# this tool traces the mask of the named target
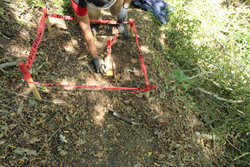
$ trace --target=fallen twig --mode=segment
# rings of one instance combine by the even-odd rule
[[[107,108],[109,111],[113,112],[113,115],[128,123],[131,124],[136,125],[140,125],[140,123],[133,121],[123,116],[122,116],[119,114],[115,112],[114,111],[112,108]]]
[[[38,156],[40,153],[43,149],[48,143],[51,139],[61,128],[61,127],[56,131],[51,135],[51,136],[46,142],[40,150],[39,149]]]
[[[197,77],[202,76],[203,76],[205,72],[202,68],[197,62],[196,65],[200,68],[202,72],[201,73],[189,78],[190,80]]]
[[[12,28],[18,32],[29,40],[31,39],[25,35],[20,31],[15,28],[16,27],[11,26],[11,28]]]
[[[88,62],[83,63],[83,65],[84,65],[88,68],[91,73],[94,73],[91,69],[87,63]]]
[[[250,154],[250,152],[246,153],[245,153],[238,157],[233,160],[235,160],[239,159],[245,156]]]
[[[218,100],[227,102],[232,103],[242,103],[246,101],[242,100],[234,100],[222,98],[217,95],[217,94],[210,92],[198,87],[199,88],[194,89],[197,90],[208,95],[212,96],[216,99]]]
[[[0,35],[1,35],[5,38],[9,40],[11,39],[7,37],[2,33],[0,31]]]
[[[6,71],[1,68],[0,67],[0,71],[4,72],[3,73],[8,75],[10,73]]]
[[[127,118],[123,116],[122,116],[119,114],[115,112],[113,112],[113,115],[128,123],[135,125],[139,125],[141,123],[138,123]]]
[[[232,147],[233,147],[240,152],[242,151],[239,149],[230,142],[226,136],[225,138]]]
[[[137,131],[134,127],[133,129],[144,139],[146,139],[140,134],[142,133],[138,132],[138,129]]]
[[[18,65],[17,64],[17,62],[15,61],[13,62],[9,62],[1,64],[0,63],[0,68],[10,67]]]

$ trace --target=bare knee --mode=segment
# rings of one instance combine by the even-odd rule
[[[123,4],[124,0],[116,0],[115,4],[110,8],[110,11],[113,16],[117,16],[120,9]]]

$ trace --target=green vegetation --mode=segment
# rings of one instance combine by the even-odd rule
[[[15,71],[12,72],[12,77],[16,77],[17,76],[17,72]]]
[[[59,8],[59,13],[57,14],[64,14],[70,12],[74,13],[72,7],[71,1],[69,0],[60,0],[58,1],[52,1],[52,5],[53,4],[57,6],[61,8]]]
[[[43,85],[42,85],[38,88],[45,90],[47,88]]]
[[[185,90],[186,92],[188,89],[188,85],[192,83],[192,82],[187,75],[184,74],[183,71],[179,70],[181,69],[177,69],[174,71],[174,75],[172,74],[168,74],[169,77],[173,79],[176,79],[175,85],[178,86],[181,84],[181,85]]]
[[[40,7],[43,8],[41,7],[45,6],[43,2],[40,0],[26,0],[26,3],[33,9],[36,7]],[[18,3],[18,1],[15,2]]]
[[[177,67],[173,74],[167,74],[170,78],[175,79],[179,89],[186,91],[192,98],[187,103],[193,104],[192,99],[197,99],[195,105],[195,115],[204,122],[208,133],[214,134],[219,138],[214,145],[218,148],[216,153],[223,163],[221,164],[231,164],[237,166],[249,166],[250,162],[250,70],[250,44],[249,33],[250,35],[249,24],[250,12],[249,7],[245,3],[233,2],[230,5],[222,1],[220,5],[217,1],[213,2],[206,0],[169,0],[168,3],[174,7],[175,11],[169,15],[169,21],[160,27],[155,28],[156,19],[153,18],[152,28],[151,41],[155,50],[161,53],[164,58],[174,63]],[[161,34],[165,34],[166,46],[162,46],[158,39],[160,38]],[[194,82],[188,82],[187,78],[191,79]],[[186,94],[182,94],[186,100]],[[185,74],[181,71],[185,69]],[[168,88],[169,84],[164,88]]]

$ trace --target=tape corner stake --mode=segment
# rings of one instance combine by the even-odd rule
[[[23,75],[23,79],[26,79],[24,80],[31,78],[31,76],[24,62],[19,62],[19,67]]]

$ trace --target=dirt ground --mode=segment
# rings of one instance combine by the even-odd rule
[[[16,65],[1,69],[0,93],[0,146],[1,150],[0,157],[0,166],[104,166],[113,167],[126,166],[141,167],[160,166],[164,167],[171,166],[177,166],[184,167],[189,166],[202,167],[220,166],[213,154],[213,144],[211,140],[197,137],[197,132],[204,133],[203,125],[194,115],[192,109],[185,105],[185,101],[181,101],[173,89],[164,90],[163,87],[171,80],[163,76],[159,69],[164,69],[164,74],[171,73],[174,68],[156,52],[149,40],[154,28],[149,26],[152,21],[148,18],[148,13],[139,9],[131,8],[128,14],[128,18],[133,18],[136,26],[141,51],[147,70],[150,83],[159,88],[151,90],[149,100],[141,94],[131,94],[132,91],[118,90],[88,89],[61,87],[49,87],[38,84],[37,88],[42,98],[42,102],[35,99],[27,84],[22,78],[22,74]],[[80,28],[76,21],[68,21],[50,18],[53,28],[53,37],[45,30],[42,40],[38,48],[36,57],[30,72],[34,81],[44,83],[53,83],[73,85],[135,87],[144,88],[145,80],[141,69],[139,55],[134,37],[126,40],[120,33],[112,47],[112,57],[116,64],[115,77],[106,78],[96,72],[88,51]],[[32,8],[24,3],[22,8],[14,2],[4,1],[0,3],[4,15],[0,15],[0,44],[0,64],[14,62],[26,61],[35,38],[38,24],[42,15],[42,9],[37,7],[32,13],[27,12]],[[103,58],[106,54],[107,37],[112,39],[117,31],[116,27],[109,25],[101,25],[99,30],[94,34],[97,50]],[[132,125],[114,116],[112,112],[116,112],[125,117],[139,123],[138,125]],[[108,12],[104,12],[103,20],[115,19]],[[56,12],[60,9],[55,7],[48,7],[48,13]],[[88,64],[95,73],[91,73],[84,63]],[[153,58],[161,59],[159,64],[154,63]]]

